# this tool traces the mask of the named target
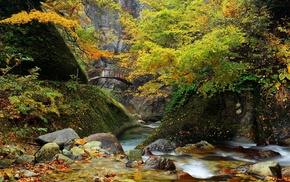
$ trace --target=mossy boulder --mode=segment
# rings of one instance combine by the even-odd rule
[[[58,117],[54,115],[49,115],[48,117],[51,121],[56,123],[59,128],[54,129],[70,128],[74,129],[79,136],[82,137],[88,136],[95,133],[105,133],[110,132],[117,136],[122,133],[126,129],[132,127],[139,125],[138,124],[124,107],[124,106],[110,96],[110,95],[107,91],[103,90],[96,86],[84,84],[62,83],[57,83],[61,85],[55,85],[54,89],[58,90],[64,95],[63,107],[59,106],[61,115]]]
[[[254,98],[253,94],[249,92],[242,94],[227,92],[210,98],[206,98],[193,94],[191,94],[181,107],[177,107],[166,114],[159,128],[156,129],[151,136],[150,136],[138,147],[142,148],[152,142],[161,138],[170,140],[176,142],[177,146],[183,146],[187,144],[194,143],[205,140],[211,143],[214,143],[218,141],[232,139],[236,137],[240,138],[245,137],[248,139],[253,139],[254,127]]]
[[[66,81],[70,80],[72,75],[78,78],[82,83],[87,83],[87,77],[85,73],[62,37],[53,24],[45,24],[35,21],[31,23],[22,25],[14,25],[0,24],[0,31],[1,33],[0,38],[2,43],[0,47],[0,66],[5,67],[7,57],[6,55],[17,57],[28,58],[34,61],[25,61],[13,69],[13,73],[24,75],[29,74],[29,70],[37,66],[41,69],[39,78],[42,79],[49,80]],[[40,9],[40,0],[33,0],[28,2],[16,0],[17,1],[0,1],[0,20],[9,17],[13,14],[22,11],[28,11],[32,9]]]
[[[70,128],[74,130],[80,138],[96,133],[106,133],[111,132],[117,136],[122,133],[125,129],[139,125],[125,108],[111,96],[109,92],[105,91],[94,85],[80,84],[72,82],[63,83],[63,82],[40,81],[33,79],[24,80],[25,82],[19,81],[18,77],[14,81],[12,76],[8,81],[5,77],[4,79],[3,86],[7,86],[9,89],[0,90],[0,98],[5,102],[1,102],[2,109],[0,109],[0,123],[4,126],[13,122],[8,122],[6,121],[12,120],[17,126],[21,127],[25,126],[25,128],[21,129],[25,131],[24,135],[29,135],[34,131],[39,134],[39,129],[47,129],[48,132]],[[16,86],[21,85],[21,90],[18,89],[11,91],[11,84]],[[14,98],[17,102],[13,102]],[[11,128],[15,127],[14,124]],[[28,95],[23,93],[29,93]]]

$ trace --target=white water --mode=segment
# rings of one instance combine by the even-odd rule
[[[155,155],[160,155],[173,160],[177,168],[189,173],[192,177],[204,179],[209,178],[213,176],[219,175],[218,172],[220,169],[214,167],[219,164],[219,161],[203,160],[205,159],[195,157],[189,156],[183,156],[177,155],[173,152],[169,153],[155,152],[151,152]],[[262,147],[256,147],[256,144],[252,143],[242,143],[229,141],[224,143],[224,145],[234,147],[241,146],[244,148],[251,148],[261,150],[272,150],[280,153],[281,157],[269,160],[274,160],[278,162],[282,166],[290,166],[290,147],[284,147],[273,145]],[[140,131],[136,130],[130,134],[131,133],[127,133],[132,137],[120,139],[120,143],[125,151],[133,149],[143,141],[150,133],[148,128],[156,128],[154,125],[152,126],[142,127]],[[242,154],[237,152],[233,152],[217,151],[214,156],[227,158],[231,158],[232,160],[227,161],[222,165],[228,166],[232,165],[233,162],[238,161],[243,161],[245,163],[253,163],[257,162],[257,161],[244,158]],[[143,157],[144,162],[148,157]],[[237,162],[237,168],[240,162]],[[143,132],[145,128],[146,132]]]

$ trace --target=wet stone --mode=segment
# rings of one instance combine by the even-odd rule
[[[172,160],[162,157],[158,156],[150,156],[145,162],[146,166],[147,166],[154,169],[169,170],[171,171],[176,169],[176,167]]]
[[[54,155],[59,153],[60,152],[59,150],[59,146],[55,143],[48,143],[41,147],[41,149],[35,154],[35,158],[36,162],[40,162],[51,161],[53,159]]]

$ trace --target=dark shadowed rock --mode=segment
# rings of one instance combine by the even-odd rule
[[[151,167],[149,168],[164,170],[169,170],[171,171],[176,169],[176,167],[173,162],[172,160],[159,156],[152,156],[148,158],[145,162],[146,166]]]
[[[84,138],[85,140],[89,142],[92,141],[100,141],[102,144],[102,148],[109,151],[111,153],[117,154],[122,153],[124,153],[124,151],[121,145],[115,135],[114,135],[110,133],[96,133]]]
[[[149,149],[151,151],[169,152],[173,151],[176,147],[176,144],[174,142],[164,139],[159,139],[157,140],[146,147],[145,148]]]
[[[65,128],[67,129],[59,130],[54,132],[39,136],[35,141],[40,144],[43,145],[47,143],[55,143],[61,147],[59,148],[63,148],[64,144],[75,139],[80,138],[76,132],[73,129],[69,128]]]
[[[265,159],[274,158],[280,156],[281,156],[281,154],[277,152],[270,150],[263,150],[259,151],[253,152],[249,154],[249,158],[257,160]]]

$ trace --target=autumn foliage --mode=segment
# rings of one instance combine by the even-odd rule
[[[127,15],[122,16],[122,21],[127,28],[124,35],[125,41],[132,44],[131,50],[120,56],[120,65],[130,70],[129,78],[135,79],[144,75],[150,75],[155,78],[139,88],[139,91],[158,93],[159,89],[168,86],[177,86],[181,88],[187,85],[196,85],[197,92],[205,96],[210,96],[215,93],[229,90],[238,92],[244,89],[253,89],[251,88],[242,88],[245,82],[253,80],[260,84],[264,88],[265,94],[269,94],[270,90],[276,89],[275,84],[287,86],[288,82],[287,65],[289,65],[289,41],[279,37],[281,32],[289,38],[289,25],[279,25],[279,27],[271,27],[271,17],[267,4],[259,1],[251,0],[242,1],[238,0],[205,1],[201,0],[189,1],[182,2],[174,0],[161,1],[147,0],[140,1],[145,4],[147,8],[143,9],[139,18],[135,19]]]
[[[0,21],[0,24],[14,24],[18,25],[30,23],[36,21],[46,24],[50,23],[58,26],[59,30],[63,35],[70,47],[75,53],[88,60],[92,59],[97,60],[101,57],[109,58],[113,55],[107,51],[101,50],[98,48],[98,44],[94,41],[92,33],[84,30],[84,23],[89,22],[87,18],[84,20],[79,17],[78,11],[80,10],[81,6],[79,3],[75,4],[70,4],[63,2],[66,6],[59,4],[53,3],[50,1],[46,1],[48,2],[43,4],[43,9],[47,11],[41,11],[33,9],[30,12],[22,11],[20,13],[14,14],[9,18]]]

